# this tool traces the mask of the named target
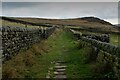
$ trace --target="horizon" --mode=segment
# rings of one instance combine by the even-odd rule
[[[66,18],[53,18],[43,17],[39,17],[31,16],[33,17],[29,16],[0,16],[1,17],[6,17],[19,18],[33,18],[46,19],[59,19],[57,20],[62,19],[78,19],[76,18],[80,19],[79,18],[92,17],[97,18],[103,20],[112,24],[112,23],[106,20],[102,19],[98,17],[92,16],[88,16],[78,17]],[[112,25],[116,25],[118,24],[114,24]]]

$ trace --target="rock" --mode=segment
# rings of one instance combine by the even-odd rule
[[[59,72],[63,72],[67,69],[58,69],[55,71]]]
[[[48,76],[47,74],[46,78],[50,78],[49,74]]]
[[[67,78],[66,75],[56,75],[55,78]]]
[[[65,75],[65,72],[54,72],[55,75]]]
[[[22,49],[26,50],[27,49],[33,44],[36,43],[41,40],[44,39],[48,38],[52,33],[53,32],[55,28],[53,27],[45,29],[46,30],[38,28],[34,29],[36,28],[32,29],[34,28],[29,29],[29,28],[18,27],[10,26],[12,27],[3,26],[2,29],[3,27],[2,32],[2,36],[3,40],[2,38],[3,44],[2,43],[3,47],[3,51],[4,51],[2,55],[3,55],[5,59],[7,58],[10,53],[10,56],[15,54],[15,53],[20,51]],[[0,30],[0,36],[1,34],[1,28]],[[41,30],[45,30],[43,31],[45,32],[41,32]],[[1,42],[0,44],[1,45]],[[1,47],[0,48],[1,50]],[[8,55],[5,55],[6,54]]]
[[[62,64],[59,63],[55,63],[56,66],[60,66]]]
[[[49,70],[53,70],[53,67],[50,67]]]
[[[56,66],[53,68],[58,69],[62,69],[67,67],[65,66]]]

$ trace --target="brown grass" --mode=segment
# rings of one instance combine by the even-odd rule
[[[96,76],[99,77],[105,78],[106,76],[106,78],[110,77],[113,78],[114,76],[113,68],[112,64],[104,59],[104,52],[102,52],[100,51],[98,56],[97,59],[96,63],[93,67],[93,69],[95,73]]]
[[[91,22],[86,20],[78,19],[48,19],[34,18],[12,18],[14,19],[28,22],[40,24],[47,24],[45,23],[50,24],[56,25],[54,24],[58,25],[58,24],[62,25],[60,24],[65,25],[71,25],[78,26],[85,29],[91,29],[96,30],[94,29],[98,30],[115,32],[119,32],[120,31],[112,26],[113,25],[104,24],[97,22]],[[7,22],[4,20],[2,20],[2,23],[4,24],[1,24],[5,26],[6,25],[10,26],[9,25],[13,26],[11,25],[20,26],[18,25],[25,27],[23,26],[25,25],[21,24],[16,23],[18,24],[11,22],[7,21]],[[30,26],[30,25],[27,27],[40,27],[38,26]]]
[[[112,69],[111,63],[110,65],[109,63],[105,61],[102,63],[97,63],[93,68],[95,73],[100,74],[104,74],[110,72]]]
[[[24,62],[26,66],[28,66],[32,67],[35,63],[34,59],[34,55],[30,53],[26,53],[28,54],[25,54],[23,61]]]
[[[80,40],[77,46],[78,49],[80,49],[84,47],[84,42],[81,40]]]
[[[13,67],[10,66],[12,65],[8,65],[4,67],[3,68],[3,75],[2,73],[4,79],[5,78],[13,78],[18,77],[18,75],[17,70]]]
[[[40,55],[44,55],[48,49],[48,47],[43,45],[46,45],[44,41],[39,43],[34,44],[31,48],[25,51],[21,51],[15,56],[13,56],[11,60],[6,61],[3,65],[3,75],[2,75],[4,79],[11,78],[24,78],[25,76],[25,74],[28,70],[29,72],[29,69],[37,64],[37,62],[35,58],[35,57]]]
[[[86,63],[91,62],[95,62],[98,56],[94,48],[90,45],[89,45],[85,47],[86,55],[85,53],[86,58],[85,61]]]

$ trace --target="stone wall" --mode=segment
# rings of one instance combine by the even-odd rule
[[[97,39],[96,40],[109,43],[110,39],[109,34],[98,34],[100,35],[96,34],[98,35],[92,34],[82,34],[82,36],[93,39]]]
[[[18,52],[22,49],[28,49],[31,45],[40,41],[47,38],[51,35],[55,28],[56,27],[41,28],[25,28],[10,26],[2,26],[4,27],[0,27],[2,28],[0,29],[2,33],[2,48],[3,52],[2,57],[3,57],[3,61],[11,58],[11,56],[13,56],[17,54],[18,54]]]
[[[109,34],[96,34],[98,35],[94,34],[90,34],[82,33],[78,33],[78,31],[76,32],[75,30],[69,29],[74,33],[74,37],[75,36],[79,39],[82,37],[80,36],[88,37],[86,38],[96,39],[96,40],[109,43],[110,39]]]
[[[96,48],[95,51],[97,49],[96,53],[97,51],[99,53],[101,50],[102,52],[103,53],[98,55],[103,56],[102,59],[104,60],[103,63],[104,61],[110,63],[112,66],[116,76],[117,76],[119,80],[120,78],[120,47],[118,46],[117,46],[107,43],[95,40],[96,39],[85,38],[87,37],[82,37],[81,40],[86,42],[90,44]],[[97,62],[102,62],[100,61],[99,61]]]
[[[95,48],[95,50],[98,50],[96,52],[100,53],[101,51],[102,53],[103,54],[99,54],[97,55],[101,55],[104,60],[105,61],[111,64],[115,73],[115,74],[119,80],[120,78],[120,46],[116,46],[109,43],[99,41],[95,39],[90,38],[83,36],[75,36],[78,34],[76,33],[71,30],[68,30],[73,33],[75,37],[81,37],[76,39],[79,39],[83,41],[87,43],[85,44],[89,44]]]

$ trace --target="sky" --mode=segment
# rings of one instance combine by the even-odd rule
[[[3,2],[119,2],[119,0],[0,0]]]
[[[116,2],[2,2],[2,16],[6,16],[19,17],[31,17],[48,18],[63,19],[70,18],[74,18],[87,17],[92,16],[100,18],[105,20],[113,24],[118,24],[118,3]]]

